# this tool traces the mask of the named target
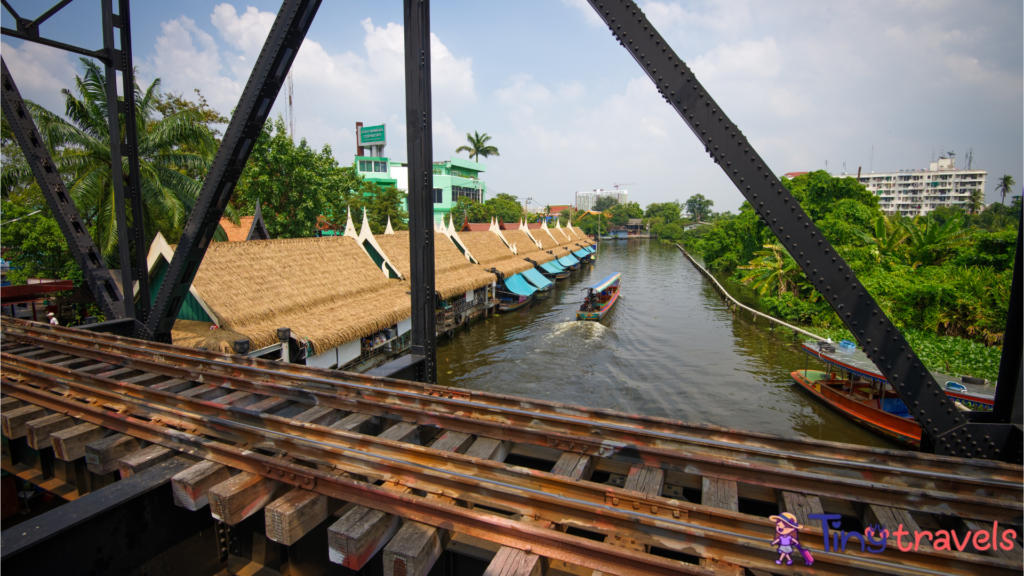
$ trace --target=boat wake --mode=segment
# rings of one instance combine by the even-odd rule
[[[592,341],[602,339],[611,329],[598,322],[584,322],[575,320],[555,324],[551,333],[546,336],[548,340],[559,337],[567,333],[575,337],[581,337],[587,341]]]

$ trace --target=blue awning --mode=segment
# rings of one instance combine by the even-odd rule
[[[579,260],[578,260],[570,254],[558,259],[559,264],[565,267],[570,267],[579,264]]]
[[[584,258],[589,257],[590,253],[583,249],[582,249],[573,253],[576,257],[582,260]]]
[[[592,246],[587,246],[585,249],[592,253],[596,252],[596,247]]]
[[[547,263],[541,264],[541,268],[548,272],[553,274],[557,274],[564,271],[564,269],[557,262],[553,261]]]
[[[601,281],[587,288],[592,291],[600,291],[605,289],[619,282],[621,275],[620,273],[613,273]]]
[[[540,289],[545,289],[553,283],[549,279],[545,278],[540,272],[533,268],[523,271],[522,275],[528,282]]]
[[[505,278],[505,285],[508,291],[521,296],[530,296],[536,292],[536,288],[528,284],[524,278],[521,275],[517,274],[512,276]]]

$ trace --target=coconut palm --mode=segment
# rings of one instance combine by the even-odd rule
[[[765,244],[762,251],[757,251],[753,253],[757,258],[751,260],[748,265],[737,267],[747,271],[742,281],[745,284],[749,285],[763,295],[773,290],[778,296],[787,293],[798,294],[797,277],[802,274],[796,263],[785,251],[782,246],[775,244]]]
[[[976,189],[971,191],[967,203],[967,208],[970,214],[976,214],[981,211],[984,205],[984,196],[982,190]]]
[[[455,150],[456,153],[467,152],[469,156],[474,158],[474,161],[478,161],[480,156],[487,157],[492,156],[500,156],[498,149],[492,145],[486,143],[492,139],[487,133],[481,134],[474,131],[474,135],[466,134],[469,146],[462,145]]]
[[[1011,175],[1005,175],[997,180],[996,191],[1000,193],[1003,205],[1005,205],[1005,198],[1007,195],[1012,193],[1012,188],[1016,183]]]
[[[104,71],[92,61],[83,58],[84,77],[76,77],[74,94],[68,89],[63,90],[66,119],[34,103],[26,103],[61,173],[70,184],[69,190],[98,247],[111,265],[116,264],[118,256],[118,238],[112,177]],[[140,170],[147,242],[159,231],[172,242],[176,241],[201,188],[201,182],[187,175],[206,173],[218,144],[204,124],[202,114],[195,110],[184,110],[159,119],[156,111],[160,82],[158,78],[144,91],[135,85],[135,108]],[[16,167],[4,175],[5,179],[31,181],[31,173]],[[128,161],[122,157],[124,179],[127,187]],[[124,140],[125,121],[122,115],[119,124]]]

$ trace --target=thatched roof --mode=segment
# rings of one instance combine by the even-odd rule
[[[225,353],[233,353],[233,341],[250,338],[249,336],[224,328],[212,329],[214,323],[177,319],[172,328],[172,341],[176,345],[194,348],[206,348],[210,350]]]
[[[486,286],[496,281],[496,277],[480,266],[470,263],[467,259],[448,238],[440,234],[434,234],[435,252],[435,289],[442,299],[446,299]],[[376,240],[388,258],[406,278],[410,278],[410,244],[408,231],[399,231],[386,235],[377,236]]]
[[[486,271],[494,267],[504,276],[510,276],[532,268],[533,264],[527,262],[512,252],[494,232],[467,232],[460,232],[459,236],[473,256]]]
[[[206,304],[216,313],[223,327],[249,337],[253,350],[277,343],[276,328],[289,327],[295,336],[309,341],[318,355],[343,343],[377,332],[411,315],[408,282],[387,278],[351,237],[325,237],[211,244],[194,281]]]
[[[505,230],[504,234],[507,240],[515,245],[520,258],[529,258],[535,261],[539,264],[547,263],[554,259],[553,255],[539,248],[527,234],[525,231],[517,230]]]

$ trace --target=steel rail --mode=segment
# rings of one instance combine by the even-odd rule
[[[291,386],[329,390],[362,385],[389,390],[472,401],[493,411],[520,409],[584,421],[591,426],[616,425],[639,430],[677,435],[683,429],[688,436],[681,436],[687,441],[711,440],[733,445],[742,444],[744,450],[763,454],[806,459],[820,458],[819,463],[855,463],[859,467],[870,466],[877,470],[902,474],[948,474],[956,478],[975,476],[982,482],[993,478],[1017,481],[1021,475],[1022,466],[987,460],[966,461],[962,459],[909,451],[877,448],[805,438],[786,437],[642,415],[633,415],[614,411],[477,391],[337,371],[202,350],[99,333],[52,326],[19,319],[5,319],[4,332],[14,334],[20,331],[31,331],[38,335],[51,334],[58,338],[85,337],[90,344],[102,342],[163,357],[167,354],[187,358],[181,362],[210,362],[208,369],[228,370]]]
[[[507,546],[529,551],[558,560],[609,572],[627,574],[667,574],[684,573],[711,575],[715,573],[663,558],[612,546],[552,530],[527,522],[519,522],[478,509],[469,509],[447,504],[442,499],[418,496],[410,491],[379,486],[340,474],[304,466],[279,458],[263,455],[256,451],[227,444],[195,434],[68,398],[11,381],[6,374],[0,378],[6,394],[29,403],[169,448],[341,500],[362,505],[430,525],[456,531]]]
[[[77,396],[115,411],[211,435],[242,439],[250,446],[264,441],[296,458],[326,463],[338,469],[379,478],[424,491],[532,515],[546,520],[624,536],[641,542],[677,550],[694,544],[694,537],[712,538],[708,548],[720,556],[723,551],[748,566],[769,568],[774,555],[764,540],[772,537],[772,524],[764,519],[661,498],[586,482],[576,482],[551,474],[290,420],[265,414],[244,423],[228,420],[238,416],[237,411],[212,401],[197,400],[86,374],[32,360],[7,357],[7,378],[19,379],[18,387],[27,384],[44,387],[67,398]],[[926,573],[970,563],[970,574],[979,569],[977,559],[988,570],[1004,568],[990,558],[960,553],[900,554],[901,562],[884,567],[884,573]],[[827,568],[837,559],[836,573],[843,573],[854,567],[858,573],[876,572],[882,565],[857,562],[874,559],[869,554],[858,556],[831,555],[818,560]],[[823,548],[820,529],[805,530],[803,540],[813,548]],[[589,508],[589,514],[580,515],[580,508]],[[683,527],[684,534],[671,534]]]
[[[620,442],[611,435],[608,428],[597,429],[570,417],[544,423],[536,412],[523,411],[511,416],[506,409],[498,422],[490,413],[476,419],[464,415],[480,408],[464,401],[420,395],[388,402],[377,401],[374,397],[383,395],[380,388],[372,387],[343,395],[330,394],[310,387],[300,390],[285,385],[263,384],[237,377],[211,373],[191,367],[171,367],[166,363],[173,359],[162,353],[160,362],[122,356],[115,353],[25,337],[23,341],[42,344],[49,348],[113,364],[128,366],[143,371],[272,396],[284,397],[295,401],[378,415],[388,413],[412,421],[470,433],[579,451],[586,450],[603,457],[618,450],[620,459],[659,464],[683,471],[863,502],[943,513],[952,513],[967,517],[1015,522],[1020,516],[1020,484],[995,482],[964,487],[960,496],[952,494],[949,487],[957,485],[960,477],[946,474],[924,479],[923,486],[908,486],[907,477],[897,478],[901,484],[859,480],[822,474],[819,466],[806,471],[795,470],[780,459],[775,467],[754,461],[725,461],[721,453],[696,453],[691,445],[682,444],[638,447],[637,430],[624,431]],[[621,456],[625,451],[636,451],[628,458]],[[538,424],[546,424],[547,430],[537,430]],[[456,404],[446,411],[444,404]],[[991,497],[996,492],[1005,499]]]
[[[503,426],[514,425],[517,419],[523,423],[518,427],[534,435],[534,439],[516,439],[554,447],[553,441],[558,441],[557,447],[568,448],[571,438],[591,436],[589,445],[581,440],[577,444],[581,450],[589,449],[600,456],[612,455],[615,451],[638,450],[636,435],[649,434],[657,438],[672,438],[667,434],[614,426],[598,430],[588,423],[582,425],[579,419],[553,416],[547,426],[538,430],[538,425],[543,423],[535,411],[506,409],[501,413],[506,417],[497,422]],[[197,368],[187,362],[178,363],[176,371],[168,368],[169,355],[160,355],[161,363],[138,357],[96,350],[86,351],[77,346],[28,337],[15,337],[27,342],[32,342],[56,350],[114,364],[129,366],[140,370],[199,381],[209,384],[216,378],[222,378],[221,384],[234,389],[243,388],[261,394],[289,396],[298,401],[328,403],[337,400],[317,387],[302,387],[303,393],[298,393],[292,384],[278,384],[285,389],[259,389],[260,383]],[[476,407],[473,403],[462,400],[410,394],[382,392],[379,387],[364,387],[356,392],[363,397],[345,401],[378,404],[378,409],[371,406],[355,408],[345,405],[337,408],[379,413],[394,409],[396,405],[408,410],[416,410],[408,405],[410,396],[418,406],[425,399],[430,401],[428,418],[444,418],[446,414],[438,412],[438,404],[459,406],[461,413],[472,411],[465,409],[467,404]],[[979,487],[985,489],[1004,488],[1003,497],[1012,501],[1018,496],[1021,484],[1015,481],[984,478],[978,478],[975,486],[969,487],[962,492],[975,495]],[[965,480],[963,475],[936,472],[918,474],[927,481],[916,485],[904,481],[895,484],[908,488],[932,489],[936,480],[940,483],[959,482]],[[658,443],[650,442],[639,448],[654,453],[666,450],[694,449],[692,445],[671,445],[667,442]],[[405,405],[395,401],[381,402],[365,395],[407,398]],[[495,420],[491,410],[481,418],[463,419],[493,425]],[[574,435],[560,439],[551,436],[570,429]],[[626,434],[622,441],[618,441],[609,434],[609,430]],[[456,418],[462,415],[454,407],[446,412]],[[718,442],[713,444],[717,447],[724,444],[726,448],[735,449],[731,444]],[[631,459],[635,462],[651,460],[641,456]],[[714,453],[715,462],[721,460],[723,453]],[[749,468],[752,464],[748,458],[743,467]],[[455,430],[458,425],[444,425]],[[872,479],[877,484],[887,483]],[[478,430],[462,430],[474,433]],[[326,395],[326,399],[316,400]]]

